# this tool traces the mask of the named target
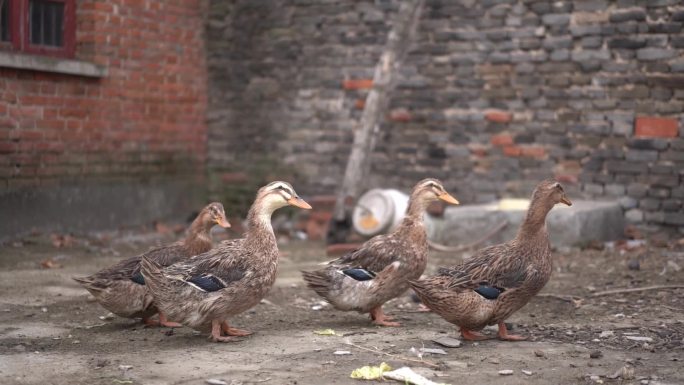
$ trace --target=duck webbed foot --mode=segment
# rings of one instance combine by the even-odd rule
[[[221,328],[224,334],[228,336],[247,336],[252,334],[254,333],[250,331],[237,328],[230,327],[227,321],[223,321],[221,325]]]
[[[222,322],[218,320],[212,320],[212,327],[211,334],[209,337],[210,340],[214,342],[233,342],[240,339],[232,336],[222,336]]]
[[[523,341],[528,339],[528,337],[524,336],[509,334],[506,326],[504,322],[505,321],[499,321],[498,324],[499,329],[498,330],[498,335],[499,339],[509,341]]]
[[[401,324],[397,322],[391,322],[393,318],[391,316],[384,314],[381,306],[371,309],[370,314],[374,324],[381,326],[396,327],[401,326]]]
[[[183,325],[179,323],[171,321],[169,321],[164,313],[160,312],[159,313],[159,326],[173,328],[182,327]]]
[[[149,317],[144,317],[141,321],[147,326],[151,326],[169,327],[173,328],[180,327],[184,326],[175,322],[169,321],[163,313],[159,313],[159,320],[156,320]]]
[[[478,341],[490,339],[491,337],[488,336],[475,331],[474,331],[461,327],[460,330],[463,339],[469,341]]]

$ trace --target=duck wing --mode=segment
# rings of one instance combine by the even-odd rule
[[[225,288],[243,279],[249,274],[247,265],[249,256],[242,246],[242,239],[223,242],[213,250],[176,263],[163,269],[163,273],[167,278],[179,281],[205,292],[214,292]]]
[[[401,260],[401,251],[404,247],[403,243],[398,239],[389,235],[383,235],[374,237],[365,243],[358,249],[330,262],[329,264],[338,267],[343,271],[349,271],[349,275],[364,277],[374,276],[393,263]]]
[[[483,296],[490,296],[495,294],[488,289],[493,288],[502,291],[518,287],[528,279],[529,271],[529,265],[525,262],[526,258],[515,257],[515,253],[509,244],[500,244],[481,249],[471,258],[456,266],[449,268],[441,268],[438,272],[438,276],[449,277],[448,287],[454,289],[473,289],[483,291]]]

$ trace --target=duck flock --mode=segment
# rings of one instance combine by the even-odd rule
[[[549,179],[539,183],[532,194],[530,206],[515,238],[505,243],[484,248],[460,264],[439,269],[435,276],[421,278],[427,264],[428,244],[423,215],[429,204],[437,200],[453,204],[460,203],[447,192],[439,180],[428,178],[417,183],[410,196],[407,212],[401,224],[390,233],[373,237],[356,250],[327,263],[321,270],[302,272],[308,287],[340,311],[355,311],[369,314],[373,324],[395,328],[401,325],[381,310],[384,303],[412,289],[425,306],[459,328],[463,340],[478,340],[489,338],[478,332],[488,325],[498,325],[498,338],[512,341],[523,340],[527,337],[508,334],[504,321],[523,306],[544,287],[551,275],[551,248],[545,222],[547,214],[558,203],[572,205],[559,182]],[[243,238],[224,241],[213,248],[209,230],[215,225],[230,227],[221,203],[210,203],[200,212],[181,241],[131,257],[89,276],[73,278],[92,294],[101,306],[121,317],[141,318],[145,324],[172,327],[186,326],[209,333],[213,342],[229,342],[253,333],[231,326],[229,319],[255,306],[266,296],[276,279],[279,251],[270,218],[275,210],[289,205],[304,209],[311,209],[288,182],[274,181],[259,189],[247,217],[247,232]]]

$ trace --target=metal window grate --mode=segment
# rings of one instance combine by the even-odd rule
[[[64,26],[64,3],[44,0],[30,0],[29,5],[30,40],[31,44],[38,45],[61,47],[65,43],[63,42]]]
[[[9,14],[9,0],[0,0],[0,41],[10,41],[11,37],[10,35]]]

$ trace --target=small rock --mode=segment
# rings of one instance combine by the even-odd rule
[[[538,357],[546,357],[546,356],[544,352],[540,350],[535,350],[534,353],[535,356]]]
[[[487,362],[494,364],[498,364],[501,362],[498,359],[494,358],[491,359]]]
[[[640,270],[640,263],[638,259],[634,259],[629,261],[627,266],[629,270],[633,270],[637,271]]]
[[[464,369],[468,368],[468,364],[467,362],[459,361],[446,361],[445,364],[449,367]]]
[[[115,315],[111,312],[103,316],[102,316],[97,317],[101,320],[113,320],[115,317]]]
[[[600,376],[596,375],[591,375],[590,378],[590,380],[595,382],[598,383],[603,383],[603,382],[600,378]]]
[[[512,375],[514,373],[513,370],[507,369],[503,370],[498,371],[498,374],[501,375],[507,376],[508,375]]]
[[[155,364],[162,364],[165,363],[161,360],[157,360],[156,359]]]
[[[597,359],[603,357],[603,355],[602,351],[598,350],[594,350],[590,352],[589,356],[593,359]]]
[[[13,349],[18,352],[24,352],[26,351],[26,347],[24,345],[20,344],[15,346],[14,347]]]
[[[530,376],[534,373],[533,372],[528,370],[522,369],[521,372],[526,375],[529,376]]]
[[[599,338],[605,338],[614,336],[614,332],[611,330],[605,330],[607,331],[602,331],[599,336]]]
[[[353,354],[349,351],[339,350],[332,353],[335,355],[349,355]]]
[[[654,338],[642,336],[625,336],[626,339],[634,341],[645,342],[652,342]]]
[[[311,307],[311,310],[318,311],[324,308],[322,307],[324,306],[319,305],[315,305]]]
[[[133,368],[133,366],[129,365],[119,365],[119,369],[123,371],[127,371]]]
[[[110,364],[110,361],[107,359],[101,359],[97,360],[95,367],[98,368],[102,368]]]
[[[227,385],[229,384],[225,381],[218,379],[209,379],[205,380],[205,382],[210,385]]]
[[[437,338],[432,340],[432,341],[442,346],[449,348],[457,348],[461,346],[462,342],[458,339],[450,337],[441,337]]]
[[[433,354],[447,355],[447,352],[442,349],[434,348],[421,348],[420,351],[424,353]]]

